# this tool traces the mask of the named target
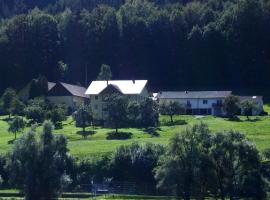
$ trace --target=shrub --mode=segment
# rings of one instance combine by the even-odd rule
[[[113,180],[120,181],[135,181],[136,183],[147,184],[154,186],[155,185],[155,181],[154,177],[153,170],[157,163],[157,161],[160,155],[163,154],[164,150],[163,146],[149,143],[145,144],[134,143],[130,145],[125,145],[118,148],[113,154],[111,160],[111,173]]]
[[[24,110],[25,115],[27,119],[30,119],[35,122],[40,123],[44,121],[46,112],[47,110],[47,105],[44,99],[39,98],[35,98],[37,99],[27,101],[29,102],[28,103],[28,104]]]

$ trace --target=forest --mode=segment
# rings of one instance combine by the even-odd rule
[[[113,79],[148,79],[152,90],[201,89],[241,89],[245,88],[262,89],[270,85],[268,80],[270,72],[270,0],[122,0],[1,0],[0,5],[0,87],[1,91],[10,86],[16,89],[20,89],[34,77],[44,75],[51,81],[63,81],[80,84],[86,86],[95,78],[102,64],[110,65],[114,75]]]

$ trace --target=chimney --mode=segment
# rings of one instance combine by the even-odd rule
[[[135,84],[135,79],[132,80],[133,84]]]
[[[108,87],[108,80],[106,82]]]

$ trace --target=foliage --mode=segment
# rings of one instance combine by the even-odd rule
[[[127,119],[129,126],[134,127],[140,127],[141,120],[141,116],[140,103],[139,103],[135,101],[129,101],[127,108]]]
[[[61,127],[61,122],[66,120],[67,116],[66,117],[66,112],[67,112],[64,106],[60,105],[55,105],[57,106],[54,106],[51,110],[47,112],[47,118],[51,120],[56,127]]]
[[[2,105],[4,109],[6,112],[7,113],[9,114],[9,118],[11,113],[12,107],[12,103],[16,97],[16,93],[15,90],[14,90],[11,88],[7,88],[4,92],[1,98],[1,100],[3,103],[3,105]]]
[[[12,173],[11,176],[11,181],[20,189],[24,192],[27,200],[36,199],[50,199],[56,196],[61,190],[63,177],[66,176],[64,171],[67,160],[69,159],[66,138],[60,135],[58,136],[53,135],[53,125],[49,122],[44,122],[43,126],[43,130],[38,139],[36,134],[33,129],[15,142],[15,145],[8,162],[8,167]]]
[[[106,99],[106,110],[108,115],[107,119],[107,123],[112,124],[115,129],[115,132],[118,133],[118,128],[124,125],[126,121],[127,111],[128,99],[124,96],[118,95],[114,94],[116,95],[112,95]]]
[[[25,126],[25,122],[22,117],[15,116],[9,123],[9,126],[8,131],[14,133],[15,135],[15,141],[16,139],[17,133],[22,132],[24,130]]]
[[[224,101],[223,108],[227,116],[232,119],[233,118],[234,118],[239,111],[240,107],[240,102],[238,97],[231,95],[227,97],[226,97]]]
[[[249,116],[251,116],[253,112],[257,107],[256,108],[256,103],[250,100],[246,100],[242,102],[241,103],[242,113],[246,116],[249,121]]]
[[[119,147],[113,154],[111,160],[111,173],[113,180],[120,181],[134,181],[139,184],[152,186],[155,185],[155,181],[154,177],[153,170],[157,163],[158,158],[164,151],[163,146],[149,143],[145,144],[133,143],[130,145],[124,145]]]
[[[112,77],[112,73],[109,65],[102,64],[100,70],[100,71],[98,75],[97,80],[110,80]]]
[[[209,192],[213,195],[217,196],[221,199],[228,197],[232,199],[237,197],[261,199],[264,199],[266,194],[266,186],[261,169],[260,156],[255,146],[245,139],[244,135],[233,131],[228,131],[214,135],[211,134],[208,128],[205,124],[199,124],[188,128],[180,134],[175,135],[170,141],[169,145],[165,154],[160,159],[156,169],[156,177],[158,181],[158,187],[173,191],[184,199],[190,199],[192,196],[196,198],[205,198]]]
[[[40,76],[36,79],[32,79],[31,84],[30,82],[29,97],[32,99],[36,97],[38,97],[46,95],[48,91],[48,81],[46,77],[44,76]]]
[[[35,122],[40,123],[44,121],[47,108],[46,105],[46,101],[45,103],[44,99],[37,98],[33,100],[29,100],[26,107],[25,106],[24,112],[27,119],[30,119],[34,121]]]
[[[141,126],[146,127],[150,127],[150,126],[154,127],[158,125],[159,121],[159,119],[158,104],[156,102],[149,98],[148,98],[141,102],[140,106],[141,120]]]
[[[179,87],[204,88],[224,88],[237,89],[241,88],[258,89],[269,86],[268,75],[270,71],[268,56],[270,51],[269,42],[270,25],[269,0],[225,0],[221,1],[207,0],[202,1],[192,0],[157,0],[149,1],[143,0],[113,1],[101,0],[97,1],[75,0],[48,0],[44,1],[32,0],[17,1],[2,0],[0,11],[0,58],[1,62],[0,75],[0,87],[1,91],[10,86],[17,88],[21,87],[40,74],[44,74],[49,80],[54,80],[62,75],[59,69],[59,60],[69,66],[64,78],[72,82],[85,79],[87,73],[87,80],[94,80],[101,66],[104,62],[113,67],[117,79],[125,77],[130,78],[146,76],[153,89],[161,88],[180,89]]]
[[[160,113],[164,115],[169,115],[171,119],[171,123],[173,123],[173,115],[177,115],[182,114],[185,112],[185,108],[179,103],[175,101],[170,101],[169,103],[165,103],[160,106]]]
[[[85,128],[90,125],[91,125],[91,124],[93,120],[92,112],[89,106],[83,105],[79,107],[78,110],[77,110],[73,113],[73,117],[76,123],[77,128],[78,127],[80,127],[84,130],[82,131],[85,132]]]
[[[12,101],[11,109],[11,113],[14,115],[20,115],[20,116],[24,115],[25,104],[17,98],[13,98],[15,99]]]

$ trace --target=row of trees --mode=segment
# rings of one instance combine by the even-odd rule
[[[267,187],[270,180],[269,172],[270,168],[270,155],[267,149],[262,155],[251,142],[247,140],[243,134],[233,131],[225,131],[212,134],[206,124],[197,124],[172,137],[168,145],[164,146],[153,144],[136,144],[120,146],[112,155],[89,160],[77,160],[68,154],[67,141],[62,135],[53,135],[53,123],[46,121],[43,125],[43,129],[39,135],[34,127],[17,141],[11,154],[0,159],[0,173],[2,186],[14,186],[23,191],[27,200],[50,199],[55,197],[64,190],[70,190],[80,189],[83,184],[91,184],[91,179],[95,183],[121,181],[133,181],[139,186],[140,192],[176,195],[186,200],[193,198],[202,199],[211,196],[221,199],[235,199],[239,198],[266,199]]]
[[[64,79],[70,82],[79,82],[89,84],[89,80],[94,80],[101,64],[108,63],[116,74],[115,79],[131,79],[135,77],[148,79],[154,89],[161,88],[171,89],[190,88],[224,88],[263,87],[268,84],[269,64],[269,38],[270,28],[269,0],[244,0],[236,1],[232,0],[218,1],[214,0],[194,1],[180,1],[176,4],[171,1],[161,4],[157,1],[137,0],[128,0],[116,7],[105,5],[98,5],[91,9],[73,9],[63,2],[63,8],[56,11],[34,9],[30,12],[26,11],[7,19],[1,19],[0,26],[0,85],[2,90],[8,86],[19,87],[23,85],[39,74],[43,74],[50,80]],[[7,1],[11,5],[21,1]],[[40,5],[37,0],[33,5]]]

